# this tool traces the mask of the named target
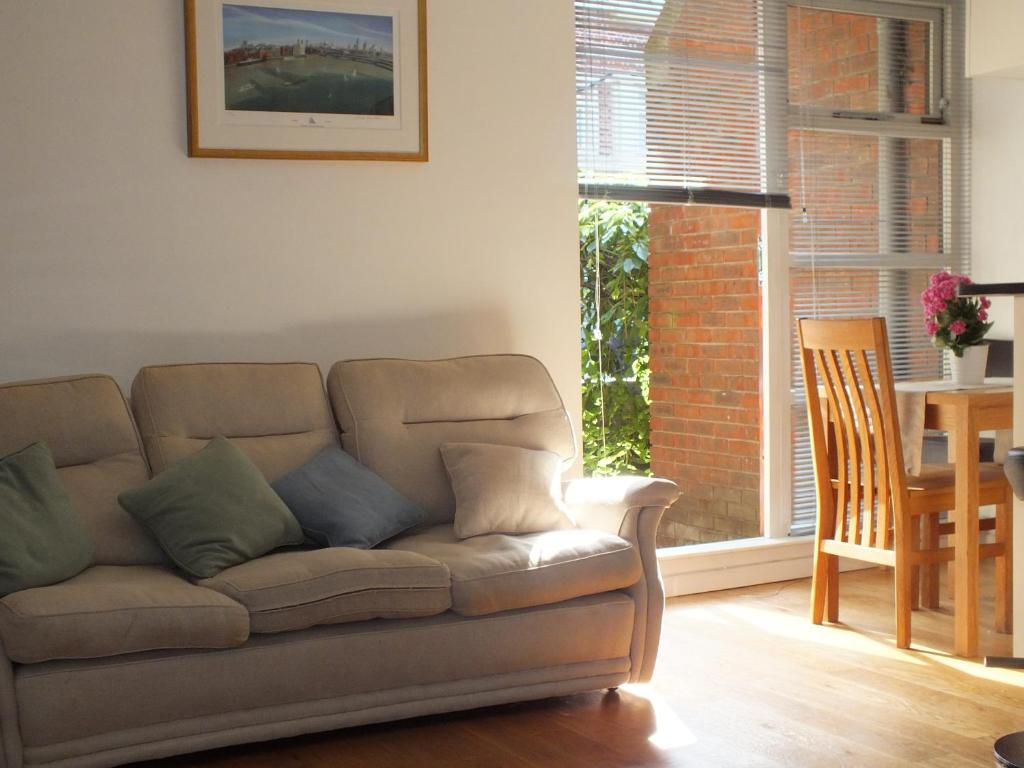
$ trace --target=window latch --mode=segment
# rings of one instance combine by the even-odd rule
[[[878,112],[865,112],[840,110],[830,113],[833,118],[866,120],[875,121],[885,121],[894,119],[891,114]]]

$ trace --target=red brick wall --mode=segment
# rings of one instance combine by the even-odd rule
[[[653,475],[670,478],[681,486],[682,496],[666,515],[659,533],[660,547],[747,537],[760,535],[760,302],[757,270],[760,211],[726,207],[654,205],[649,218],[650,249],[649,266],[651,386],[651,454]]]
[[[788,36],[790,67],[789,78],[789,100],[791,104],[825,106],[832,108],[876,111],[879,107],[878,58],[878,35],[875,17],[818,10],[791,6],[788,10]]]

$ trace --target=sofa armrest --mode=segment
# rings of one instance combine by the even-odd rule
[[[649,509],[644,521],[647,528],[653,523],[655,530],[665,509],[679,497],[679,489],[675,483],[667,479],[636,476],[611,476],[574,479],[564,483],[564,500],[572,518],[580,527],[604,530],[621,536],[639,544],[639,530],[631,525],[629,510],[634,509]]]
[[[15,694],[14,684],[13,665],[7,655],[2,642],[0,642],[0,768],[22,768],[22,747]]]
[[[630,681],[645,682],[652,676],[659,643],[662,617],[664,610],[664,590],[657,559],[657,530],[664,511],[678,498],[680,492],[676,483],[665,479],[634,476],[596,477],[571,480],[564,485],[563,495],[570,516],[579,527],[596,529],[614,533],[634,544],[641,558],[643,577],[629,591],[636,605],[631,652]]]

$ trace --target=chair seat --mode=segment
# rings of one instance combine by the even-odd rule
[[[225,570],[214,577],[197,582],[201,586],[221,593],[243,605],[249,612],[251,632],[268,633],[303,629],[315,626],[380,618],[410,618],[441,614],[451,606],[449,569],[434,559],[410,552],[335,547],[313,550],[274,553]]]
[[[922,465],[920,474],[907,477],[910,505],[911,515],[932,514],[950,510],[956,507],[955,469],[954,465],[944,464]],[[981,506],[1005,503],[1009,500],[1010,487],[1001,465],[986,463],[979,466],[979,502]]]
[[[938,489],[955,487],[955,464],[923,464],[919,474],[907,476],[908,489],[911,493],[925,491],[933,491]],[[979,481],[982,486],[991,485],[1004,486],[1007,482],[1002,465],[998,465],[990,463],[981,463],[979,469]]]
[[[630,543],[614,535],[600,531],[575,529],[522,535],[489,534],[461,540],[456,537],[452,525],[440,525],[391,541],[388,548],[420,553],[445,564],[451,573],[453,610],[467,617],[554,603],[573,598],[629,587],[641,578],[642,568],[638,552]]]
[[[928,514],[948,511],[955,507],[955,466],[951,464],[924,464],[919,475],[908,475],[906,479],[912,514]],[[979,469],[979,489],[980,505],[1004,503],[1009,492],[1009,485],[1001,465],[989,463],[981,463]],[[834,487],[838,487],[838,480],[833,479],[832,483]]]
[[[243,644],[249,637],[249,618],[245,608],[222,594],[192,584],[169,569],[157,566],[95,566],[62,583],[12,593],[0,600],[0,635],[9,658],[18,663],[34,663],[52,660],[97,658],[158,649],[229,648]]]

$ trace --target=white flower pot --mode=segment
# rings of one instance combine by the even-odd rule
[[[952,382],[969,386],[984,383],[989,348],[987,344],[976,345],[963,349],[963,356],[959,358],[951,352],[949,354]]]

